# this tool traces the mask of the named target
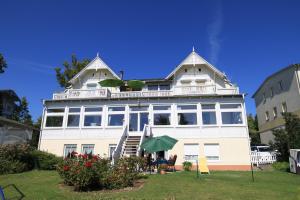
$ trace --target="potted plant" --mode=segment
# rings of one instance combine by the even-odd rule
[[[166,164],[160,164],[158,168],[158,172],[163,175],[164,174],[166,174],[166,170],[168,169],[168,165]]]
[[[187,161],[183,162],[183,165],[184,171],[191,171],[192,165],[192,163]]]

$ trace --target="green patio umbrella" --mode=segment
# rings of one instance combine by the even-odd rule
[[[172,149],[173,147],[177,142],[177,140],[171,137],[165,135],[163,136],[155,137],[147,139],[142,143],[141,148],[145,150],[145,151],[150,153],[162,151],[166,151]]]

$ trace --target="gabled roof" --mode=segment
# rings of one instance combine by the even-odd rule
[[[208,62],[198,54],[193,50],[177,67],[165,78],[167,79],[171,78],[179,69],[185,65],[189,65],[204,64],[206,65],[222,78],[226,78],[226,75],[220,71]]]
[[[284,68],[283,68],[276,72],[272,74],[265,78],[265,79],[261,85],[259,87],[254,93],[252,96],[252,98],[255,98],[256,95],[260,90],[267,82],[267,81],[271,79],[275,76],[285,71],[286,70],[293,68],[297,69],[297,71],[300,67],[300,63],[296,64],[292,64]]]
[[[107,69],[116,79],[120,79],[118,75],[101,59],[97,53],[97,56],[85,67],[68,82],[73,83],[74,83],[74,81],[82,75],[86,70],[93,69],[97,70],[102,69]]]

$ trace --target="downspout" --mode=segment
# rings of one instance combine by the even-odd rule
[[[246,131],[247,131],[248,143],[249,156],[251,168],[252,168],[251,155],[251,141],[249,133],[248,122],[246,110],[245,98],[246,94],[242,93],[244,94],[242,94],[243,98],[244,114],[245,119]]]

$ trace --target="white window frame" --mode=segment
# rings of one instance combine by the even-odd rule
[[[72,145],[75,146],[75,151],[73,152],[77,152],[77,144],[64,144],[64,145],[63,149],[64,147],[63,152],[63,156],[64,158],[67,157],[66,152],[66,148],[68,145]]]
[[[49,107],[51,108],[47,108],[45,112],[45,118],[44,123],[43,125],[44,129],[63,129],[65,127],[65,123],[66,117],[65,118],[66,112],[66,107]],[[46,124],[48,115],[49,116],[61,116],[63,117],[62,126],[56,127],[47,127]],[[52,113],[48,113],[48,109],[49,110],[52,109],[64,109],[64,112]]]
[[[192,162],[196,163],[194,162],[199,160],[199,158],[200,148],[199,143],[184,143],[184,147],[183,152],[184,156],[183,154],[183,160],[186,161]],[[197,152],[197,154],[190,154],[186,155],[186,146],[196,146]],[[198,158],[196,159],[188,159],[187,156],[194,156]]]
[[[199,126],[199,120],[198,109],[198,105],[196,104],[180,104],[176,105],[176,125],[179,127],[194,127]],[[188,125],[183,125],[179,124],[179,118],[178,114],[182,114],[181,113],[185,114],[187,113],[191,113],[196,115],[196,124]],[[195,109],[185,109],[181,110],[177,109],[181,106],[195,106]]]
[[[218,143],[204,143],[204,154],[208,163],[212,163],[219,162],[221,161],[220,150],[220,144]],[[211,160],[206,157],[211,156],[206,154],[208,154],[207,151],[206,147],[208,146],[217,146],[217,148],[218,154],[215,154],[219,157],[217,158],[219,159]]]
[[[126,107],[128,107],[124,105],[120,105],[118,106],[107,106],[107,122],[106,124],[107,128],[120,128],[124,126],[125,125],[126,109],[127,111]],[[122,114],[123,116],[123,124],[118,126],[113,126],[109,125],[109,116],[112,115],[119,115]],[[114,107],[124,107],[124,111],[110,111],[109,109]]]
[[[68,110],[66,117],[66,128],[69,129],[77,129],[81,127],[81,119],[82,121],[81,114],[81,107],[69,107]],[[68,120],[70,115],[79,115],[79,122],[78,126],[68,126]],[[70,108],[71,109],[74,108],[78,108],[80,109],[79,112],[70,112]]]
[[[207,127],[213,127],[218,126],[218,116],[217,107],[216,109],[217,104],[215,103],[202,103],[200,104],[201,112],[200,111],[201,118],[201,122],[202,126]],[[203,112],[213,112],[215,113],[216,123],[214,124],[204,124],[203,121]],[[203,110],[202,105],[214,105],[214,109],[204,109]]]
[[[242,103],[220,103],[220,113],[221,125],[224,126],[245,126],[245,121],[243,105]],[[225,112],[223,113],[228,112],[240,112],[241,114],[242,123],[238,124],[223,124],[222,113]],[[221,108],[222,105],[240,105],[240,107],[238,108]]]
[[[81,147],[81,153],[84,154],[85,154],[84,149],[85,146],[87,146],[91,147],[92,145],[92,153],[94,156],[95,152],[95,144],[82,144]]]
[[[171,127],[173,123],[172,124],[173,119],[172,121],[173,118],[172,113],[172,105],[170,104],[153,104],[152,107],[152,121],[151,119],[152,123],[151,121],[153,127]],[[155,119],[154,115],[156,114],[170,114],[170,118],[169,120],[170,124],[168,125],[155,125],[154,123]],[[154,110],[154,106],[155,107],[158,106],[167,106],[171,108],[168,110]]]
[[[98,128],[103,128],[103,106],[84,106],[83,111],[82,124],[82,128],[93,128],[91,129]],[[96,116],[94,115],[99,116],[101,116],[101,122],[100,126],[85,126],[85,116]],[[101,108],[102,111],[92,111],[88,112],[84,111],[87,109],[85,108]]]

